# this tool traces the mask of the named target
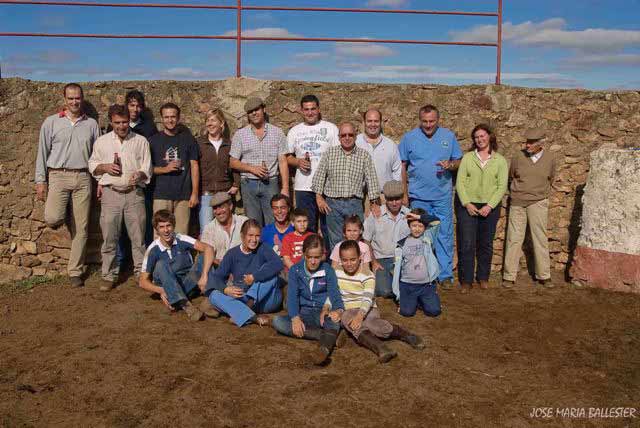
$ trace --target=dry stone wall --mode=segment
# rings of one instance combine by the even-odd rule
[[[302,94],[313,93],[319,96],[324,119],[336,122],[345,120],[360,121],[362,113],[369,107],[376,107],[383,111],[385,133],[397,141],[404,132],[417,125],[417,108],[429,102],[441,108],[441,124],[455,131],[464,150],[470,146],[469,133],[476,123],[487,122],[496,127],[501,152],[509,158],[521,145],[523,132],[529,125],[547,128],[551,142],[547,148],[559,158],[559,172],[553,186],[550,208],[549,230],[552,265],[555,269],[566,270],[579,234],[581,206],[580,198],[589,167],[589,154],[604,143],[612,143],[619,147],[628,147],[640,144],[640,93],[632,91],[600,92],[581,90],[535,89],[488,85],[463,86],[354,84],[274,81],[260,81],[249,79],[231,79],[222,81],[198,82],[156,81],[132,82],[100,82],[84,84],[86,101],[102,127],[107,125],[106,111],[110,104],[123,101],[126,90],[137,88],[146,94],[148,105],[158,117],[157,109],[163,102],[172,101],[181,106],[183,122],[199,135],[205,123],[201,114],[211,107],[219,106],[227,113],[234,128],[244,125],[242,106],[247,97],[256,94],[266,98],[271,122],[287,130],[300,120],[297,111]],[[62,84],[14,79],[0,79],[0,283],[38,275],[52,275],[65,272],[69,251],[69,236],[66,228],[51,231],[43,222],[43,203],[35,200],[33,176],[39,129],[44,117],[57,111],[61,103]],[[99,262],[98,204],[92,211],[89,251],[89,262]],[[505,229],[504,208],[495,241],[494,271],[501,267]]]

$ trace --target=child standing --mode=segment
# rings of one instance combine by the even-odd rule
[[[330,256],[334,269],[338,269],[340,266],[340,258],[339,253],[340,245],[347,240],[352,240],[357,242],[360,248],[361,260],[364,266],[368,271],[369,267],[369,264],[372,260],[370,246],[362,240],[362,235],[364,230],[362,221],[356,214],[345,218],[343,229],[343,235],[345,239],[337,244],[333,249]]]
[[[312,232],[308,231],[309,220],[307,210],[300,208],[296,208],[293,212],[293,223],[294,231],[285,235],[282,241],[281,255],[286,268],[288,270],[302,259],[303,255],[303,243],[307,237],[313,234]]]
[[[289,273],[289,279],[287,295],[287,306],[288,316],[279,316],[273,319],[273,328],[281,334],[293,337],[315,340],[320,342],[318,349],[312,356],[313,362],[319,365],[325,363],[334,347],[340,328],[340,317],[344,308],[342,299],[338,290],[336,274],[332,267],[324,260],[324,243],[318,235],[312,234],[304,240],[303,247],[304,259],[292,266]],[[323,305],[328,298],[334,310],[326,314],[322,312]]]
[[[424,344],[421,338],[400,326],[383,319],[374,302],[375,279],[371,273],[365,273],[361,271],[361,259],[360,248],[357,242],[352,240],[347,240],[340,245],[339,252],[342,268],[336,271],[339,288],[345,308],[341,318],[342,326],[351,333],[360,345],[372,351],[377,355],[380,362],[385,363],[394,358],[398,354],[386,346],[380,339],[397,339],[407,343],[416,349],[424,349]]]
[[[410,231],[409,236],[399,241],[395,251],[395,265],[393,279],[393,291],[399,298],[399,314],[409,317],[415,314],[419,306],[427,316],[435,317],[441,314],[441,305],[435,282],[439,273],[439,266],[434,251],[433,243],[435,239],[440,221],[436,217],[428,215],[423,209],[419,208],[412,211],[406,216]]]

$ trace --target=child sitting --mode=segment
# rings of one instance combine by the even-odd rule
[[[343,310],[343,302],[338,290],[336,274],[332,267],[324,260],[324,243],[318,235],[312,234],[304,240],[303,247],[304,259],[291,267],[289,274],[289,279],[287,295],[287,306],[288,316],[277,316],[272,323],[275,330],[281,334],[294,337],[318,340],[321,344],[312,359],[315,364],[321,364],[325,363],[334,347],[340,327],[340,316]],[[333,308],[328,314],[322,313],[323,305],[328,298]]]
[[[375,281],[372,273],[365,273],[360,270],[362,264],[361,260],[360,247],[356,241],[350,240],[344,242],[340,245],[339,254],[343,268],[336,271],[338,284],[345,310],[341,318],[342,326],[353,335],[358,344],[374,352],[378,357],[379,362],[386,363],[398,354],[386,346],[380,339],[397,339],[407,343],[416,349],[424,349],[424,344],[421,338],[400,326],[383,319],[373,299],[375,286]]]
[[[435,282],[439,273],[439,265],[434,252],[433,244],[436,238],[438,226],[440,222],[436,217],[428,215],[423,209],[419,208],[412,211],[406,216],[410,231],[410,235],[399,241],[395,251],[395,263],[392,286],[395,295],[399,297],[399,314],[409,317],[415,314],[419,306],[427,316],[435,317],[441,314],[441,305]]]
[[[308,220],[308,214],[306,210],[301,208],[296,208],[293,212],[293,223],[294,231],[285,235],[282,241],[281,255],[286,268],[288,270],[302,259],[303,253],[303,243],[307,237],[313,234],[307,230],[309,221]]]
[[[343,235],[345,239],[337,244],[333,249],[330,256],[334,269],[338,269],[340,266],[340,258],[339,253],[340,245],[347,240],[352,240],[358,242],[359,247],[364,270],[369,271],[369,264],[372,260],[370,246],[362,240],[362,235],[364,230],[362,221],[357,215],[353,215],[345,218],[343,229]]]

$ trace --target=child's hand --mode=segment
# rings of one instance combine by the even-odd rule
[[[341,313],[343,313],[339,310],[334,310],[329,313],[329,316],[333,322],[339,322],[341,318]]]
[[[243,280],[244,282],[247,286],[251,286],[254,282],[255,281],[253,275],[251,274],[246,274],[243,276]]]
[[[330,308],[328,305],[324,305],[321,311],[320,316],[320,323],[321,327],[323,327],[324,319],[329,313],[330,312]]]
[[[303,322],[299,316],[297,316],[292,319],[292,330],[295,337],[301,338],[303,337],[305,330],[305,326]]]
[[[359,331],[362,325],[364,318],[364,314],[361,310],[351,321],[348,326],[354,331]]]
[[[384,271],[384,269],[382,265],[375,259],[371,261],[371,269],[374,274],[379,270]]]

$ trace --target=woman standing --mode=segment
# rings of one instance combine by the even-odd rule
[[[479,124],[471,132],[473,144],[469,152],[464,155],[458,171],[456,189],[459,201],[456,205],[459,235],[459,260],[458,273],[462,293],[468,292],[474,279],[479,283],[481,289],[487,289],[493,253],[493,240],[500,213],[501,201],[507,189],[508,177],[508,164],[504,157],[497,152],[498,144],[493,130],[487,124]]]
[[[200,162],[201,188],[199,215],[200,231],[201,235],[204,228],[213,218],[213,210],[210,204],[212,196],[218,192],[227,192],[233,196],[238,192],[240,180],[239,174],[233,173],[229,165],[229,153],[231,145],[229,127],[223,113],[220,109],[215,108],[207,111],[205,118],[205,125],[206,131],[198,141],[199,156]]]

